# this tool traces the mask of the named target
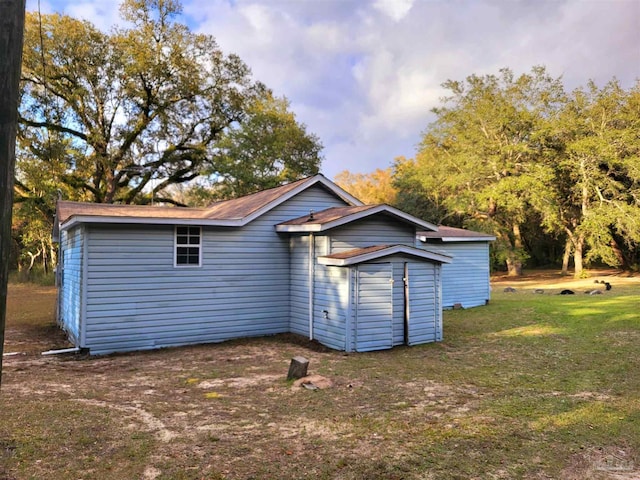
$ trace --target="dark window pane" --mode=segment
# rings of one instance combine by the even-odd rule
[[[178,236],[176,240],[177,244],[183,245],[188,243],[188,238],[185,236]]]
[[[189,247],[187,250],[189,255],[192,255],[199,256],[199,248],[197,247]]]
[[[193,236],[189,237],[189,244],[195,245],[199,245],[200,241],[200,240],[199,236]]]
[[[178,235],[187,235],[189,232],[189,228],[187,227],[177,227],[177,229],[176,230]]]
[[[188,263],[188,259],[187,255],[183,255],[179,254],[177,256],[176,263],[179,265]]]
[[[188,227],[189,229],[189,234],[192,235],[199,236],[200,234],[200,227]]]

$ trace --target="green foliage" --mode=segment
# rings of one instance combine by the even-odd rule
[[[52,223],[56,198],[103,203],[147,204],[152,202],[183,203],[173,198],[177,192],[190,190],[185,185],[196,184],[194,203],[205,203],[207,199],[239,195],[316,173],[320,162],[321,142],[297,122],[286,99],[275,99],[264,85],[252,79],[249,69],[237,55],[224,55],[212,36],[194,33],[176,20],[182,8],[179,0],[123,0],[121,14],[129,26],[104,33],[90,23],[59,14],[41,15],[29,13],[26,19],[17,156],[16,193],[18,228],[13,234],[21,248],[44,241],[41,225]],[[201,176],[215,177],[214,188]]]
[[[640,320],[635,311],[640,300],[637,279],[613,278],[614,289],[606,294],[562,296],[548,293],[549,277],[527,278],[517,293],[503,293],[497,284],[489,306],[444,312],[444,342],[357,354],[315,350],[293,335],[246,339],[206,346],[178,348],[103,357],[42,357],[39,353],[54,346],[54,290],[10,285],[8,350],[29,353],[8,358],[3,385],[11,395],[0,416],[0,475],[9,478],[82,478],[135,479],[153,476],[164,479],[239,478],[336,479],[425,479],[511,478],[598,479],[611,472],[622,478],[637,478],[640,450],[640,358],[637,354]],[[334,388],[314,391],[293,388],[285,379],[288,359],[299,353],[311,359],[314,372],[332,380]],[[601,470],[611,458],[621,459],[615,472]],[[220,396],[213,400],[204,397],[212,389]],[[533,288],[545,288],[545,295],[533,295]],[[573,281],[565,286],[594,284]]]
[[[21,163],[25,158],[45,165],[52,162],[62,165],[57,181],[72,189],[74,197],[98,202],[145,203],[149,194],[144,192],[155,178],[159,181],[151,188],[154,196],[170,185],[189,181],[200,173],[204,160],[210,157],[220,135],[231,123],[242,119],[247,103],[265,88],[251,80],[248,67],[236,56],[223,54],[212,37],[191,33],[186,26],[173,21],[181,6],[176,2],[140,1],[126,1],[122,7],[123,17],[133,22],[132,27],[104,34],[89,23],[58,14],[42,16],[42,25],[36,15],[28,15],[26,27],[21,114]]]
[[[233,125],[222,134],[216,145],[215,155],[206,164],[205,173],[213,177],[217,183],[211,192],[214,199],[237,197],[276,186],[318,173],[321,157],[322,144],[317,136],[307,133],[305,125],[298,123],[289,108],[289,101],[285,98],[277,98],[267,92],[248,105],[244,119]]]
[[[449,223],[448,218],[461,218],[464,224],[496,235],[494,258],[506,261],[511,273],[516,273],[529,255],[528,240],[522,233],[541,229],[547,235],[567,244],[574,257],[576,276],[580,275],[583,261],[601,261],[609,265],[627,266],[631,263],[621,250],[633,251],[640,242],[640,110],[640,83],[626,92],[615,80],[600,89],[594,83],[567,95],[559,79],[550,78],[543,67],[534,67],[530,73],[516,78],[509,69],[500,70],[500,75],[470,76],[464,82],[448,81],[444,85],[451,93],[434,112],[437,118],[427,129],[415,159],[397,161],[394,181],[402,189],[426,197],[431,204],[439,206],[441,221]],[[400,195],[400,207],[412,206],[411,194]]]

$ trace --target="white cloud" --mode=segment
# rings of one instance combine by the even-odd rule
[[[430,0],[305,1],[277,0],[184,0],[185,19],[194,30],[215,35],[224,53],[236,53],[251,67],[255,77],[274,89],[276,94],[287,96],[299,119],[326,144],[324,172],[331,177],[344,168],[364,172],[389,166],[397,155],[413,156],[422,132],[433,118],[430,111],[446,93],[440,85],[448,79],[462,80],[472,73],[480,75],[495,73],[502,67],[509,67],[517,74],[527,72],[535,65],[546,65],[553,76],[562,76],[569,89],[584,85],[590,77],[601,83],[617,76],[627,88],[640,76],[640,3],[636,0],[564,0],[560,1],[492,0]],[[76,2],[69,0],[49,0],[55,10],[81,15],[101,26],[117,17],[117,9],[107,0]]]
[[[374,7],[397,22],[403,19],[409,12],[415,0],[375,0]]]

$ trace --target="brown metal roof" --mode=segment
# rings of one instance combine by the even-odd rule
[[[241,220],[268,206],[281,197],[291,192],[305,183],[313,183],[317,176],[307,178],[284,185],[234,199],[217,202],[206,208],[195,208],[164,206],[149,206],[85,203],[81,202],[59,201],[57,205],[57,216],[59,224],[62,224],[74,216],[91,217],[107,217],[137,219],[163,219],[227,221]]]
[[[481,232],[458,228],[445,226],[438,226],[438,231],[423,231],[417,232],[417,237],[424,237],[427,239],[437,239],[441,240],[446,239],[450,241],[456,239],[464,240],[465,239],[474,239],[488,241],[495,240],[495,236]]]
[[[452,258],[448,255],[424,249],[420,249],[406,245],[377,245],[369,247],[358,248],[334,254],[318,257],[319,264],[334,266],[348,266],[375,260],[385,257],[398,254],[403,255],[407,255],[423,261],[441,263],[450,263]]]
[[[234,199],[222,201],[213,204],[207,208],[204,218],[211,219],[240,219],[248,216],[263,207],[269,204],[309,180],[309,177],[301,180],[284,185]]]
[[[357,257],[363,255],[372,253],[386,249],[392,247],[392,245],[377,245],[368,247],[354,249],[334,254],[324,256],[324,257],[334,259],[347,259]]]
[[[376,207],[376,205],[366,205],[362,206],[357,206],[335,207],[330,208],[305,216],[297,218],[282,223],[279,225],[295,225],[314,224],[321,225],[335,221],[353,214],[362,212]]]
[[[160,206],[148,206],[109,204],[88,203],[67,201],[58,201],[57,206],[57,211],[58,221],[62,223],[74,215],[91,216],[126,217],[151,218],[166,218],[197,219],[202,218],[206,211],[205,209],[197,208],[172,207]]]

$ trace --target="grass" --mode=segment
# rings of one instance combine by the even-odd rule
[[[39,357],[37,348],[62,347],[65,340],[52,328],[54,289],[11,285],[6,350],[27,353],[5,358],[0,425],[0,479],[62,478],[245,479],[281,478],[370,479],[487,479],[494,478],[631,479],[640,476],[640,361],[637,352],[640,337],[639,286],[617,287],[603,296],[534,294],[520,287],[515,294],[497,291],[487,307],[445,312],[445,342],[352,355],[322,349],[289,335],[143,353],[92,358],[74,357]],[[330,378],[335,387],[316,391],[294,388],[286,379],[289,359],[297,354],[310,358],[310,372]]]

